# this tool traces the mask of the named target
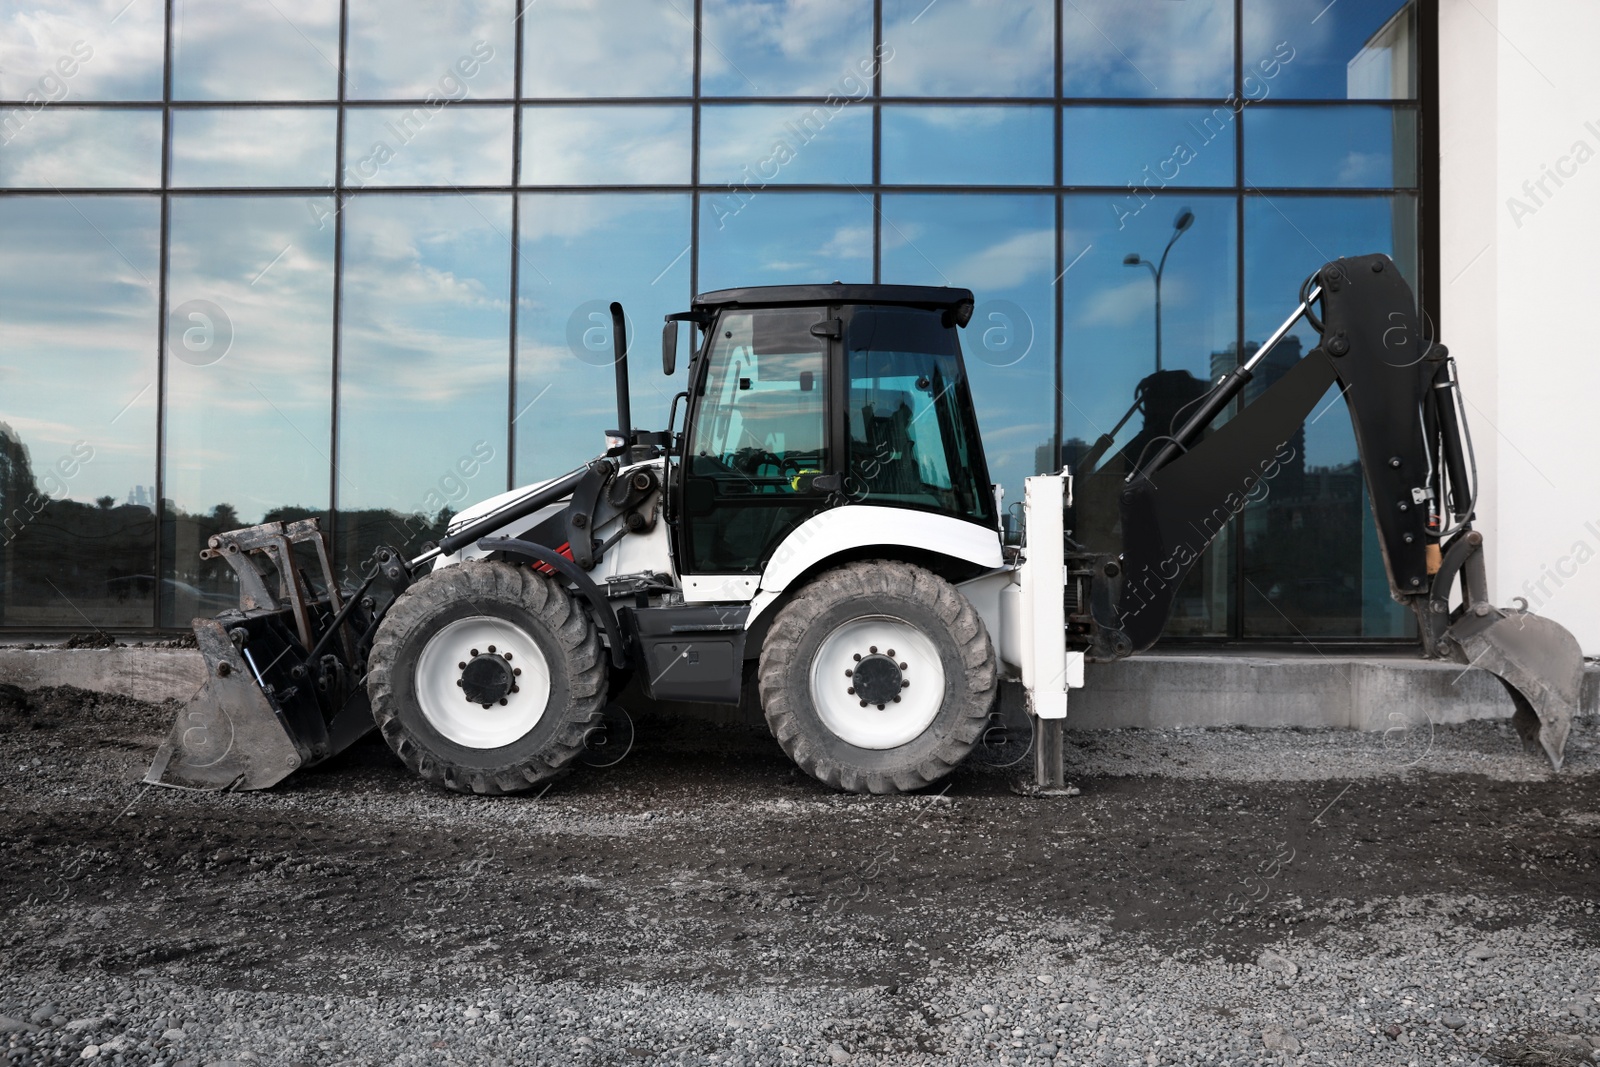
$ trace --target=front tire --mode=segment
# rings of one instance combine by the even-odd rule
[[[827,785],[854,792],[881,794],[919,789],[945,776],[968,755],[980,738],[998,689],[995,656],[987,631],[972,605],[943,579],[924,568],[891,560],[852,563],[824,574],[805,587],[775,618],[760,655],[759,685],[764,712],[775,738],[802,769]]]
[[[582,752],[587,736],[599,725],[607,689],[606,659],[594,622],[564,587],[524,566],[506,562],[470,561],[435,571],[411,586],[388,611],[374,640],[367,683],[375,718],[388,746],[421,778],[461,793],[500,794],[522,791],[555,777]]]

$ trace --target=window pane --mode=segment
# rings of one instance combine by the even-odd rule
[[[1337,388],[1332,388],[1290,444],[1298,454],[1271,483],[1268,497],[1245,510],[1243,623],[1246,636],[1339,636],[1400,637],[1410,633],[1410,614],[1392,601],[1362,478],[1352,428]],[[1415,197],[1250,197],[1246,203],[1246,351],[1270,334],[1296,306],[1299,281],[1324,264],[1340,256],[1384,252],[1394,257],[1413,288],[1417,283]],[[1316,333],[1302,321],[1265,361],[1245,395],[1250,398],[1274,382],[1318,342]]]
[[[840,281],[865,283],[872,280],[873,223],[871,197],[856,193],[838,194],[757,191],[753,193],[704,194],[700,210],[699,288],[702,292],[739,286]]]
[[[5,408],[0,427],[0,624],[18,627],[149,627],[154,619],[154,514],[159,203],[155,197],[57,197],[0,198],[0,338],[0,382],[4,382]]]
[[[872,6],[855,0],[779,0],[775,3],[746,0],[708,0],[703,4],[702,92],[708,96],[868,95],[872,84]]]
[[[1236,217],[1233,197],[1156,195],[1141,202],[1083,193],[1065,198],[1066,260],[1071,264],[1064,277],[1063,461],[1076,472],[1073,538],[1097,551],[1120,551],[1119,502],[1123,480],[1154,440],[1170,431],[1178,412],[1236,363]],[[1227,530],[1190,570],[1176,598],[1168,633],[1210,635],[1227,634],[1233,586]],[[1160,348],[1157,339],[1157,266],[1160,270]],[[1193,220],[1179,230],[1186,212]]]
[[[1416,113],[1409,109],[1359,105],[1342,107],[1251,109],[1245,115],[1245,178],[1252,185],[1260,187],[1320,186],[1327,187],[1407,187],[1416,185]]]
[[[154,188],[160,186],[161,112],[51,107],[35,112],[14,112],[5,121],[4,151],[0,151],[0,186],[14,188]]]
[[[1052,109],[1042,107],[885,107],[883,111],[882,178],[886,184],[1049,184],[1053,178],[1052,160],[1054,138]]]
[[[337,97],[339,46],[339,5],[331,3],[286,4],[270,0],[186,0],[173,8],[173,93],[175,99],[246,100],[323,100]]]
[[[1415,4],[1398,0],[1344,0],[1332,5],[1323,0],[1243,0],[1244,73],[1260,75],[1275,97],[1337,99],[1413,99],[1417,96]],[[1267,71],[1275,66],[1277,71],[1269,79]]]
[[[525,7],[523,92],[525,97],[576,97],[689,96],[692,91],[692,69],[694,50],[693,5],[681,3],[663,3],[658,0],[611,0],[599,5],[580,0],[541,0]]]
[[[871,106],[852,106],[842,103],[792,106],[752,105],[707,106],[702,109],[701,150],[701,181],[708,184],[726,183],[758,189],[765,184],[812,183],[868,183],[871,179]]]
[[[692,110],[686,107],[630,106],[610,107],[525,107],[523,111],[522,183],[530,185],[601,184],[661,184],[689,182],[692,145]]]
[[[0,16],[0,99],[52,101],[75,100],[160,100],[162,96],[165,6],[157,3],[106,3],[99,0],[53,0],[48,4],[6,4]]]
[[[1066,0],[1063,10],[1063,88],[1067,97],[1201,97],[1221,99],[1233,92],[1233,0],[1187,0],[1181,4],[1165,0]]]
[[[883,198],[882,275],[884,282],[971,287],[977,304],[971,322],[960,335],[992,481],[1004,485],[1007,505],[1022,500],[1022,478],[1038,472],[1041,453],[1047,461],[1053,440],[1055,221],[1053,197],[1029,195],[976,195],[886,194]]]
[[[885,96],[1053,96],[1054,28],[1052,4],[1037,0],[883,0],[882,86]]]
[[[303,197],[174,197],[170,208],[166,448],[167,556],[163,563],[163,626],[184,627],[190,619],[237,604],[238,585],[223,561],[202,562],[198,554],[212,534],[273,519],[292,519],[324,513],[328,506],[330,467],[330,404],[334,227],[308,211]]]
[[[661,374],[658,339],[664,315],[688,309],[691,200],[687,194],[524,194],[521,200],[515,481],[521,485],[574,469],[603,448],[602,433],[616,422],[610,301],[621,301],[630,327],[632,416],[637,429],[664,429],[672,396],[683,387],[689,342],[686,326],[676,375],[670,379]]]
[[[1063,114],[1063,176],[1067,185],[1132,185],[1143,191],[1136,199],[1148,200],[1151,193],[1170,186],[1231,186],[1234,182],[1236,116],[1230,107],[1223,105],[1212,108],[1107,108],[1067,107]]]
[[[346,92],[349,99],[508,98],[514,94],[516,0],[457,0],[449,5],[420,0],[350,0]]]
[[[334,109],[254,108],[173,110],[171,180],[174,187],[326,186],[333,185],[337,115]]]
[[[337,497],[340,557],[346,564],[364,559],[381,543],[411,548],[441,535],[450,514],[507,488],[506,412],[508,407],[511,200],[508,196],[450,194],[435,196],[356,195],[345,208]]]
[[[427,106],[354,108],[346,110],[345,184],[353,187],[510,185],[511,181],[513,124],[511,107]]]

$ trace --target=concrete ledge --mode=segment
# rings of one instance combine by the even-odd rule
[[[1475,719],[1509,718],[1515,709],[1500,680],[1486,671],[1461,665],[1394,656],[1342,656],[1295,652],[1267,655],[1240,653],[1148,653],[1115,663],[1087,665],[1085,688],[1070,694],[1067,725],[1079,729],[1204,727],[1208,726],[1311,727],[1379,731],[1416,722],[1457,723]],[[1600,667],[1591,664],[1586,668],[1583,709],[1593,715],[1600,706]]]
[[[0,681],[27,689],[67,685],[93,691],[123,695],[151,703],[173,698],[185,701],[204,681],[204,663],[198,650],[124,647],[102,649],[24,649],[0,646]]]
[[[1267,655],[1244,653],[1149,653],[1114,664],[1088,664],[1085,688],[1070,693],[1067,725],[1072,729],[1153,728],[1232,726],[1336,728],[1377,731],[1418,722],[1457,723],[1475,719],[1508,718],[1515,709],[1498,679],[1483,670],[1401,656],[1340,656],[1293,652]],[[123,647],[104,649],[27,649],[0,646],[0,681],[27,688],[66,685],[154,702],[188,698],[203,682],[201,655],[196,650]],[[676,705],[664,710],[727,726],[748,718],[732,706]],[[1590,664],[1586,673],[1583,706],[1588,715],[1600,712],[1600,666]],[[623,702],[636,707],[644,698],[630,689]]]

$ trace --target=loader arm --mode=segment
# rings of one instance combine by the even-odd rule
[[[1583,657],[1574,637],[1558,624],[1522,610],[1498,610],[1487,601],[1481,534],[1471,528],[1477,486],[1452,362],[1445,347],[1423,337],[1409,286],[1388,256],[1370,255],[1328,262],[1303,285],[1301,305],[1267,342],[1195,404],[1193,413],[1127,475],[1118,496],[1122,538],[1121,553],[1083,556],[1068,563],[1088,577],[1089,654],[1111,660],[1147,649],[1160,638],[1183,578],[1214,538],[1248,504],[1272,493],[1272,481],[1290,458],[1292,436],[1332,385],[1338,387],[1348,408],[1392,596],[1417,616],[1424,654],[1484,667],[1499,676],[1517,707],[1516,723],[1525,740],[1539,740],[1557,770],[1581,689]],[[1269,388],[1220,426],[1214,426],[1241,393],[1266,355],[1302,316],[1321,334],[1318,345]],[[1450,604],[1459,577],[1461,603]]]

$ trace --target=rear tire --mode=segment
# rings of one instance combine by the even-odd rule
[[[917,790],[945,776],[967,756],[981,737],[997,692],[997,663],[987,631],[972,605],[946,581],[925,568],[901,562],[871,561],[847,564],[814,580],[777,614],[763,645],[758,682],[766,719],[777,741],[800,767],[825,784],[852,792],[882,794]]]
[[[411,586],[388,611],[374,640],[367,683],[377,725],[392,750],[420,777],[454,791],[493,795],[522,791],[555,777],[582,752],[587,736],[599,725],[607,691],[607,661],[594,622],[564,587],[526,567],[506,562],[470,561],[435,571]]]

